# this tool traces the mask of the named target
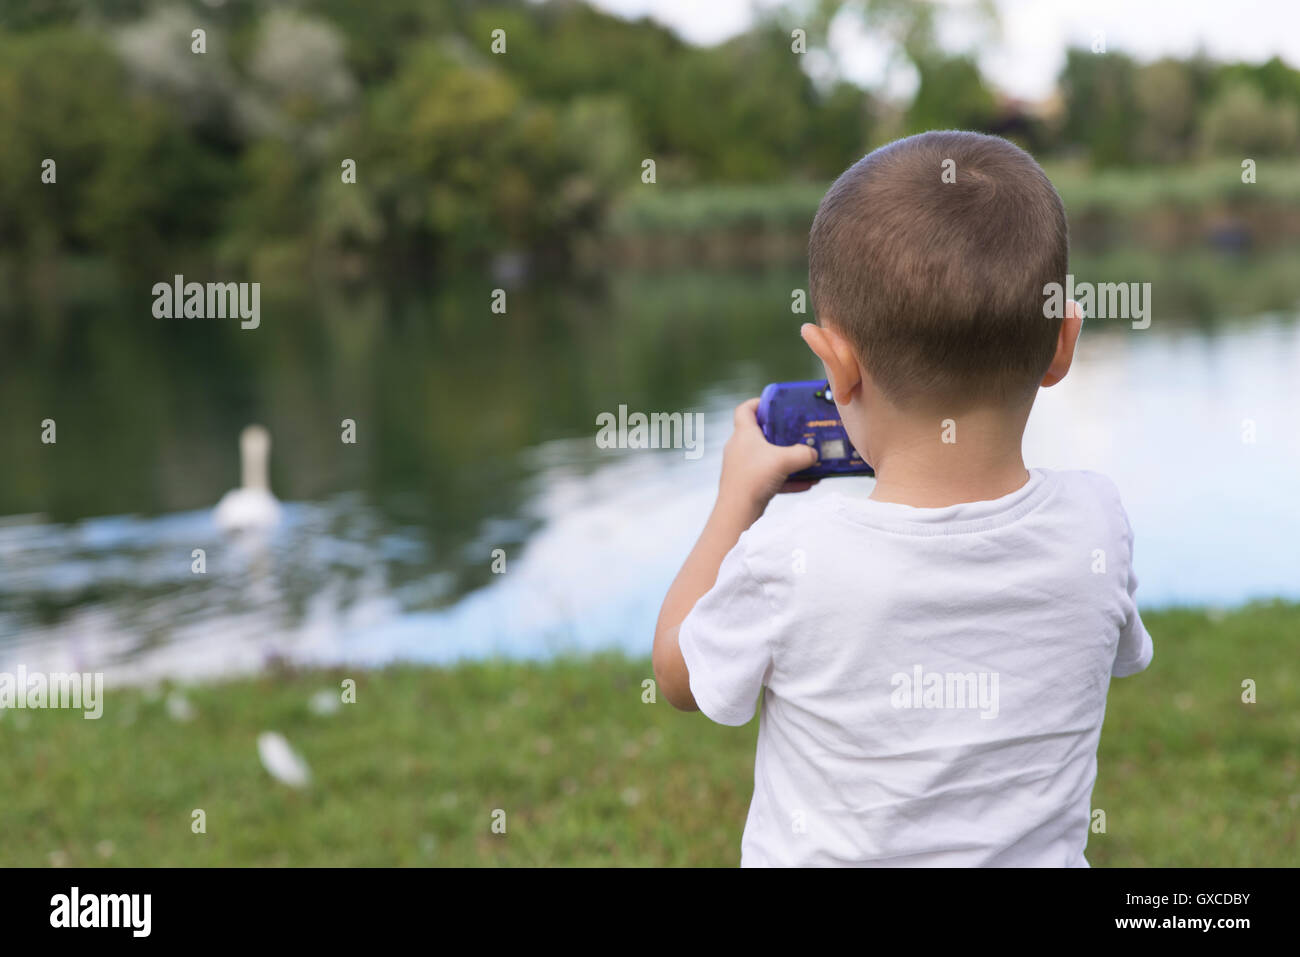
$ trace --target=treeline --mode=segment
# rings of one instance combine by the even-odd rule
[[[1300,124],[1300,73],[1276,59],[1261,65],[1215,63],[1204,57],[1139,64],[1123,54],[1069,50],[1056,102],[1033,108],[1007,100],[988,85],[971,56],[908,48],[919,85],[910,104],[894,104],[839,78],[833,70],[808,71],[792,46],[792,14],[776,10],[733,41],[695,48],[649,20],[628,22],[574,2],[471,2],[467,0],[320,0],[293,10],[234,0],[216,6],[123,0],[107,6],[84,0],[9,0],[0,11],[0,256],[23,263],[69,253],[111,257],[124,265],[156,263],[183,249],[241,268],[274,268],[328,262],[343,269],[385,266],[406,270],[523,252],[563,258],[577,239],[599,236],[610,206],[630,189],[641,188],[642,162],[654,158],[658,185],[826,181],[874,145],[907,132],[940,127],[979,129],[1005,134],[1043,155],[1080,154],[1097,166],[1183,162],[1214,155],[1258,157],[1295,151]],[[804,41],[816,56],[819,42],[815,23]]]

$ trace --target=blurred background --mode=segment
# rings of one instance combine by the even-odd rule
[[[1300,12],[1284,1],[1237,4],[1229,20],[1209,5],[1058,2],[607,2],[6,0],[0,25],[0,669],[103,671],[112,691],[102,722],[0,711],[0,743],[15,756],[1,772],[1,863],[736,863],[752,759],[752,729],[724,732],[640,701],[657,604],[709,509],[732,406],[772,381],[818,374],[797,335],[808,226],[822,193],[837,174],[871,148],[916,131],[952,127],[998,133],[1031,150],[1061,192],[1069,217],[1076,280],[1151,284],[1151,327],[1106,318],[1087,323],[1071,377],[1042,395],[1025,440],[1030,465],[1102,470],[1119,484],[1136,532],[1139,595],[1158,648],[1154,678],[1119,709],[1114,796],[1132,811],[1126,832],[1088,852],[1097,863],[1294,863],[1296,841],[1299,611],[1300,321]],[[271,431],[270,485],[284,506],[278,524],[253,537],[223,533],[212,509],[240,481],[239,430],[253,421]],[[704,456],[597,448],[596,417],[619,409],[705,413]],[[152,285],[186,280],[261,282],[261,324],[154,318]],[[313,789],[282,784],[252,741],[272,725],[286,732],[316,773]],[[517,806],[533,837],[497,841],[485,822],[490,808]],[[1147,798],[1193,785],[1220,799],[1173,816]],[[188,815],[228,803],[227,830],[196,840]],[[1254,711],[1238,703],[1240,681],[1266,673],[1273,683]],[[345,676],[371,689],[340,709],[327,702]]]

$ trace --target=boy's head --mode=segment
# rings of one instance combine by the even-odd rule
[[[1062,319],[1044,317],[1044,285],[1067,282],[1068,254],[1067,222],[1061,198],[1036,162],[1023,150],[1000,138],[970,132],[946,131],[920,134],[890,143],[862,158],[839,177],[822,200],[809,237],[810,294],[819,319],[848,343],[878,392],[900,409],[914,405],[959,407],[977,404],[1020,406],[1030,402],[1057,354]]]

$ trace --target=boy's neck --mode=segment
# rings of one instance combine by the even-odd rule
[[[946,419],[931,415],[905,416],[895,413],[882,422],[867,425],[868,435],[874,431],[878,439],[868,443],[877,483],[870,497],[875,500],[921,507],[942,507],[961,503],[996,499],[1022,488],[1029,479],[1020,448],[1029,407],[1022,411],[997,408],[974,408]]]

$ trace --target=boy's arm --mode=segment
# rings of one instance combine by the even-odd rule
[[[718,496],[713,510],[697,542],[668,591],[660,611],[654,639],[652,658],[657,685],[671,704],[682,710],[698,710],[690,688],[689,674],[678,643],[678,629],[698,600],[713,587],[722,561],[746,529],[761,516],[772,496],[781,491],[801,491],[813,485],[811,481],[788,482],[788,476],[815,463],[818,455],[809,445],[777,446],[768,443],[756,422],[757,397],[736,407],[733,434],[725,448]]]

